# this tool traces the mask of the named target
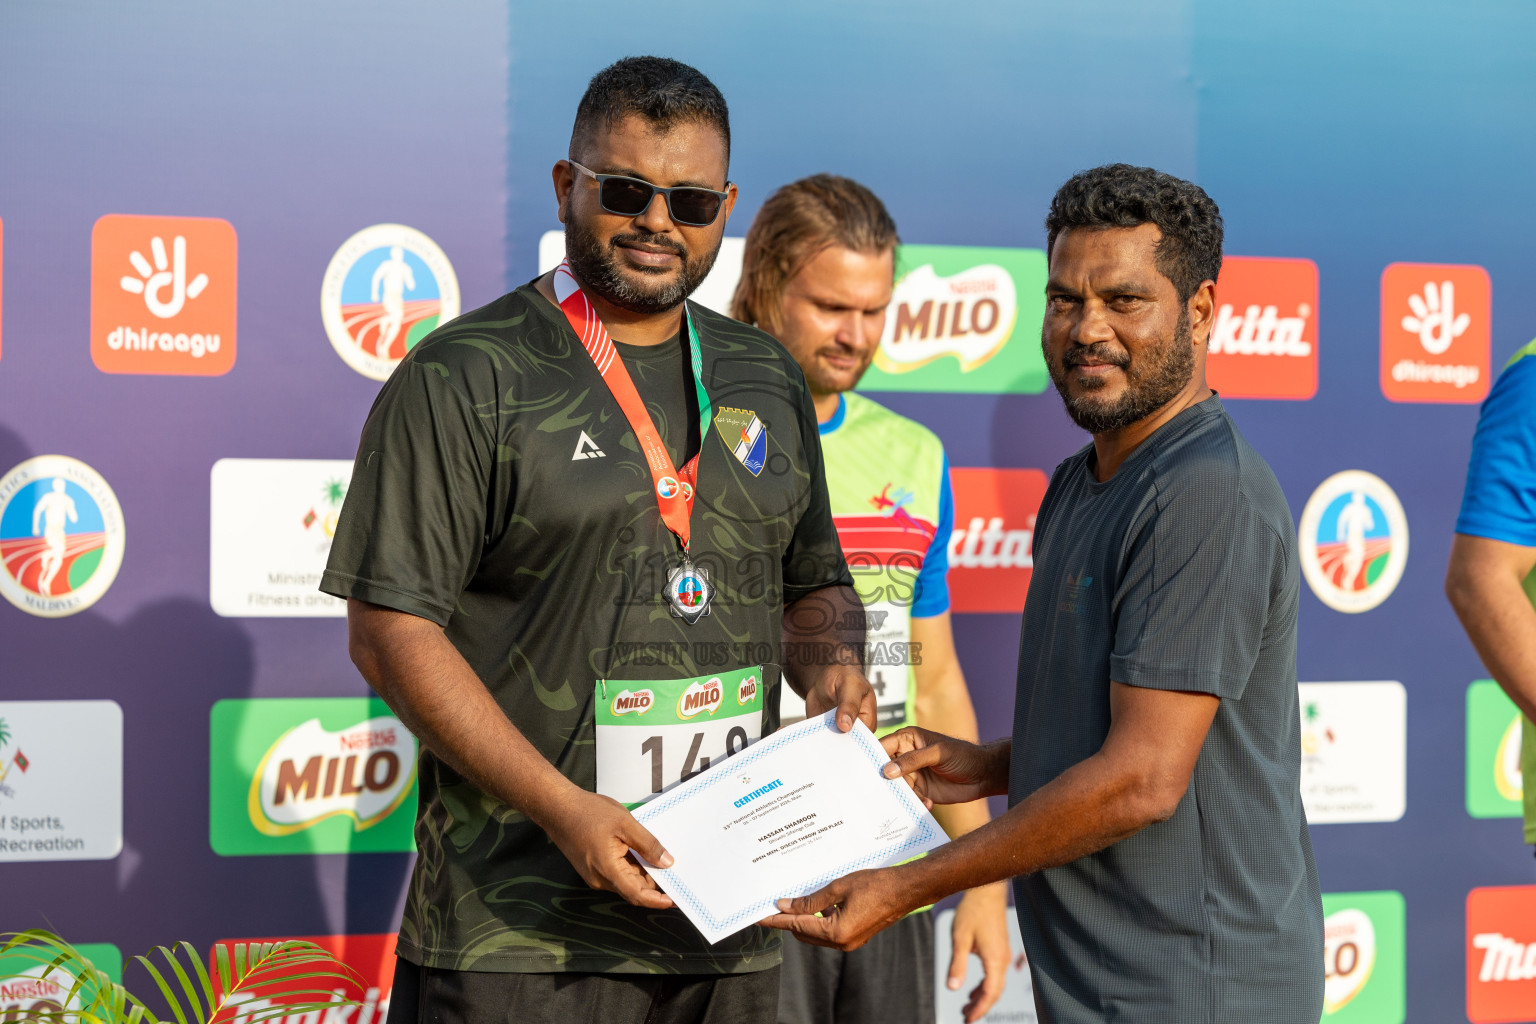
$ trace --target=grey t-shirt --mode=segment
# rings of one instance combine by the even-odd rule
[[[1295,659],[1299,569],[1289,508],[1274,476],[1213,396],[1160,428],[1103,484],[1094,480],[1091,444],[1057,467],[1038,514],[1032,579],[1022,626],[1009,799],[1016,804],[1101,748],[1110,727],[1109,683],[1214,694],[1222,699],[1188,787],[1173,816],[1095,854],[1015,880],[1016,903],[1043,1021],[1059,1024],[1117,1021],[1223,1024],[1235,1021],[1316,1024],[1321,1014],[1324,973],[1322,914],[1317,876],[1299,789],[1299,730]]]

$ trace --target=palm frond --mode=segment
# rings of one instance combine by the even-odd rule
[[[342,998],[346,990],[363,988],[363,978],[319,946],[297,939],[277,942],[217,944],[213,952],[215,984],[196,949],[188,943],[156,947],[148,955],[131,958],[147,971],[178,1024],[208,1024],[236,1004],[260,998],[269,1004],[240,1014],[246,1024],[257,1024],[287,1016],[360,1005],[359,1000]],[[0,957],[16,957],[30,964],[25,970],[0,974],[0,979],[39,977],[36,964],[42,966],[41,976],[69,991],[59,1011],[29,1011],[28,1020],[64,1024],[162,1024],[144,1002],[98,968],[76,948],[51,932],[36,930],[0,933]],[[158,953],[163,969],[150,958]]]
[[[0,957],[14,957],[44,968],[39,975],[33,974],[37,967],[0,973],[0,980],[40,977],[68,990],[59,1011],[29,1011],[29,1021],[83,1022],[90,1024],[115,1024],[129,1018],[135,1024],[142,1019],[157,1024],[152,1015],[126,1013],[130,1006],[142,1008],[135,998],[71,944],[51,932],[39,928],[17,932],[0,933]],[[67,986],[62,978],[69,978]]]

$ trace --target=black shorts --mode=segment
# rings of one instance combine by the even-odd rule
[[[873,937],[865,946],[848,953],[800,942],[785,936],[778,1015],[779,1024],[935,1024],[935,941],[933,913],[926,911],[907,916]]]
[[[734,975],[685,975],[479,972],[424,968],[398,958],[386,1024],[774,1024],[779,989],[779,968]]]

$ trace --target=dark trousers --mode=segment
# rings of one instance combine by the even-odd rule
[[[779,989],[779,968],[735,975],[681,975],[477,972],[424,968],[398,958],[387,1024],[773,1024]]]
[[[778,1015],[778,1024],[935,1024],[935,944],[933,914],[927,911],[910,915],[876,935],[865,946],[848,953],[802,943],[785,935]]]

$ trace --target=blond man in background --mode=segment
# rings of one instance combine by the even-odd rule
[[[975,740],[978,734],[976,717],[954,646],[947,588],[948,546],[954,517],[947,456],[934,432],[852,391],[877,352],[893,290],[897,231],[889,212],[870,190],[847,178],[818,174],[781,188],[764,203],[747,234],[743,266],[731,313],[778,338],[803,370],[815,406],[832,507],[841,545],[866,609],[870,679],[876,691],[881,734],[909,724]],[[779,1009],[780,1024],[925,1024],[934,1020],[934,923],[925,909],[912,914],[851,953],[786,940]],[[981,959],[985,975],[966,1006],[966,1021],[979,1020],[1001,994],[1010,957],[1005,886],[1000,882],[965,893],[954,916],[948,986],[960,988],[972,952]],[[960,836],[990,820],[985,801],[934,808],[949,835]],[[805,715],[789,692],[782,710],[785,722]]]

